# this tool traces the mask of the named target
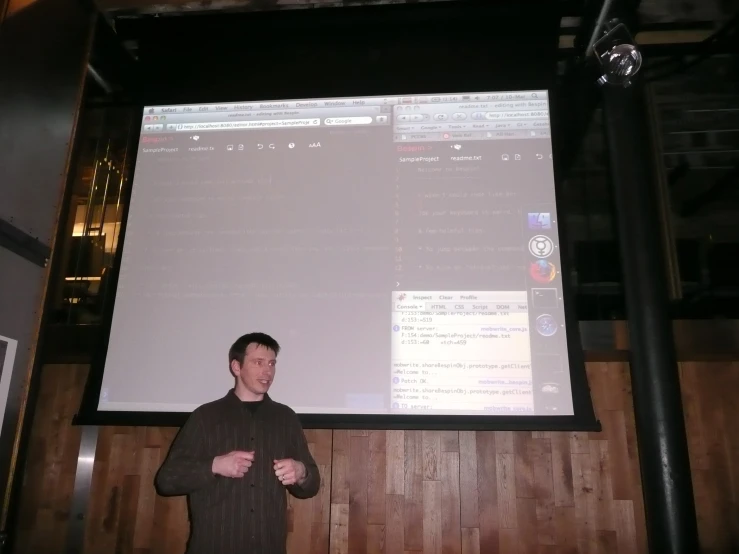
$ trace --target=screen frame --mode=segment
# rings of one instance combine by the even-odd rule
[[[558,156],[553,157],[553,177],[561,263],[560,271],[567,340],[569,371],[574,415],[459,416],[431,415],[339,414],[297,414],[305,429],[444,430],[556,431],[600,432],[602,427],[595,415],[586,372],[585,360],[575,308],[576,302],[571,285],[566,277],[569,273],[569,259],[566,225],[562,216],[565,211],[560,200],[564,197],[559,179]],[[118,284],[118,272],[123,254],[138,151],[141,143],[142,133],[139,125],[132,125],[129,140],[131,150],[129,178],[131,182],[125,189],[125,202],[114,265],[110,279],[109,292],[103,303],[103,319],[98,347],[93,354],[90,370],[79,410],[73,421],[74,425],[147,426],[179,427],[188,419],[190,412],[103,411],[98,409]],[[556,153],[558,118],[552,114],[559,105],[557,91],[552,87],[541,86],[538,90],[547,90],[549,104],[552,151]],[[385,96],[408,96],[432,94],[461,94],[452,89],[444,91],[390,93]],[[498,92],[490,89],[462,90],[466,94],[481,94]],[[347,97],[313,96],[299,99],[306,100]],[[135,111],[143,118],[145,106],[140,104]],[[529,90],[510,88],[509,90]],[[283,99],[266,99],[270,101]]]

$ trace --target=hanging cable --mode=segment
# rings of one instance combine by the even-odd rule
[[[595,24],[586,52],[586,56],[593,52],[593,47],[600,35],[611,8],[612,0],[605,0]]]

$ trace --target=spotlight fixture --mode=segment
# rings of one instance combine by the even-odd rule
[[[599,85],[615,85],[625,87],[630,86],[633,78],[640,71],[643,60],[642,54],[636,46],[636,42],[624,24],[615,19],[607,24],[604,36],[593,44],[593,51],[601,66],[603,73],[598,80]]]

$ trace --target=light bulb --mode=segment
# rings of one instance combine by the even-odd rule
[[[597,81],[602,85],[619,85],[627,88],[641,68],[643,59],[641,52],[637,48],[635,40],[629,32],[625,25],[617,20],[613,20],[606,25],[607,30],[602,38],[593,44],[593,51],[602,69],[602,75]]]
[[[602,61],[604,73],[599,81],[603,84],[606,83],[627,86],[630,84],[630,80],[637,74],[641,67],[643,58],[640,52],[632,44],[620,44],[615,46],[603,56]]]

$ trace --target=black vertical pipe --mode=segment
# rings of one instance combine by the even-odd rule
[[[656,194],[654,161],[648,140],[649,132],[643,82],[638,78],[629,88],[607,85],[603,89],[604,122],[610,157],[610,167],[620,243],[631,352],[630,364],[637,437],[650,553],[658,554],[697,554],[699,548],[695,507],[677,361],[669,304]]]

